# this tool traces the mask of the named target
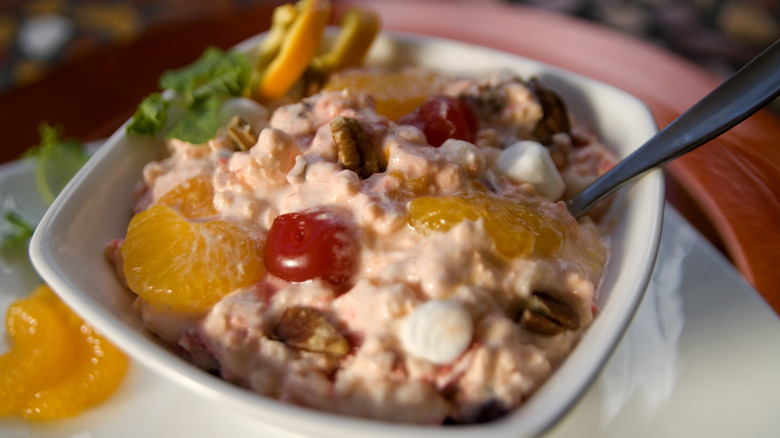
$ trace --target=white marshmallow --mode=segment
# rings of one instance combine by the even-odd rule
[[[431,300],[419,306],[402,321],[401,334],[401,341],[404,348],[410,355],[427,360],[439,365],[447,364],[458,358],[470,344],[473,334],[473,325],[470,314],[459,304],[450,300]]]
[[[518,141],[502,151],[497,160],[495,166],[498,171],[513,181],[519,183],[529,183],[533,185],[538,193],[554,201],[560,200],[565,188],[565,184],[552,159],[547,149],[539,143],[534,141]]]

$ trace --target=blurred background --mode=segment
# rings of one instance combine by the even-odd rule
[[[0,164],[18,158],[24,151],[40,142],[39,127],[42,121],[63,128],[63,136],[85,141],[105,139],[132,115],[143,96],[158,88],[158,79],[163,70],[189,64],[209,45],[227,48],[269,27],[272,8],[288,0],[0,0]],[[468,15],[468,23],[447,21],[447,29],[458,34],[464,25],[490,35],[491,20],[501,21],[504,9],[533,7],[553,11],[528,16],[553,17],[555,25],[569,24],[583,35],[598,35],[603,38],[583,39],[579,47],[597,55],[571,56],[580,68],[620,82],[626,90],[640,91],[661,126],[665,126],[702,96],[780,37],[780,0],[425,0],[472,11],[485,9],[484,17]],[[734,255],[741,270],[780,308],[776,260],[780,241],[765,229],[774,229],[780,210],[776,189],[780,184],[780,131],[780,98],[773,103],[774,111],[761,112],[716,142],[720,145],[706,153],[693,153],[672,164],[667,182],[667,199],[716,246]],[[520,41],[540,53],[555,52],[569,54],[570,50],[540,38]],[[625,64],[622,52],[603,52],[620,46],[627,41],[629,48],[663,49],[629,54],[635,64]],[[415,12],[412,1],[394,5],[396,24]],[[501,40],[508,29],[507,44],[514,44],[513,28],[494,26]],[[549,40],[554,39],[559,29],[535,28]],[[436,27],[436,21],[417,16],[415,22]],[[615,62],[599,63],[598,54]],[[533,35],[518,29],[518,35]],[[619,44],[598,46],[611,41]]]
[[[252,8],[267,0],[0,0],[0,94],[11,89],[33,83],[61,65],[78,61],[107,48],[130,43],[141,35],[209,16],[232,13],[243,8]],[[666,48],[699,65],[722,76],[730,74],[780,36],[780,0],[448,0],[452,2],[461,1],[502,2],[532,5],[593,21],[652,42]]]

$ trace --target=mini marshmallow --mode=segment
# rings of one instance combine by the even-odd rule
[[[560,200],[565,188],[565,184],[552,159],[547,149],[539,143],[534,141],[518,141],[502,151],[495,164],[496,169],[511,180],[518,183],[529,183],[533,185],[538,193],[554,201]]]
[[[405,350],[413,356],[424,359],[439,365],[445,365],[457,359],[467,348],[471,342],[474,329],[470,314],[459,304],[450,300],[431,300],[419,306],[402,321],[401,334],[401,341]]]

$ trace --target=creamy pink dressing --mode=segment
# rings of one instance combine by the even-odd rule
[[[494,112],[477,111],[481,129],[476,144],[451,139],[438,148],[428,146],[424,134],[415,127],[397,124],[377,114],[370,97],[345,91],[324,92],[273,111],[255,146],[246,151],[235,151],[225,134],[201,146],[170,140],[170,157],[147,165],[135,210],[142,211],[174,187],[197,174],[210,175],[215,189],[213,204],[222,219],[249,223],[265,235],[278,215],[321,206],[334,206],[346,211],[359,231],[361,251],[353,288],[341,294],[321,279],[291,284],[267,274],[261,283],[231,293],[202,315],[183,315],[155,308],[139,298],[136,306],[146,328],[183,351],[195,364],[218,371],[224,378],[269,397],[330,412],[391,421],[433,424],[489,420],[522,404],[554,371],[592,321],[596,291],[608,253],[608,242],[589,217],[578,222],[567,213],[564,202],[542,198],[530,184],[517,184],[495,170],[494,164],[502,147],[527,137],[544,114],[530,89],[504,72],[482,81],[454,79],[448,89],[451,94],[493,93],[501,103]],[[415,196],[454,196],[472,187],[477,180],[500,195],[525,203],[564,226],[566,237],[561,249],[554,257],[520,257],[508,260],[498,255],[482,221],[463,221],[446,232],[421,233],[407,223],[409,201]],[[474,336],[460,355],[444,366],[407,353],[399,334],[406,318],[423,303],[435,299],[454,301],[469,313]],[[295,349],[271,334],[286,308],[298,305],[319,310],[350,343],[350,352],[342,357]],[[328,124],[337,115],[357,118],[381,156],[386,157],[386,169],[363,180],[338,162],[338,150]],[[575,148],[566,134],[557,136],[549,148],[570,193],[594,179],[615,161],[597,140]],[[580,326],[554,335],[540,335],[518,323],[518,312],[534,292],[546,292],[575,309]],[[106,252],[122,273],[121,259],[114,243]]]

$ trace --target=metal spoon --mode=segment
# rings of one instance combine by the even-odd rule
[[[687,153],[727,131],[763,107],[780,94],[780,40],[778,40],[692,107],[585,189],[567,201],[567,208],[574,217],[580,217],[598,202],[633,179],[651,170]]]

